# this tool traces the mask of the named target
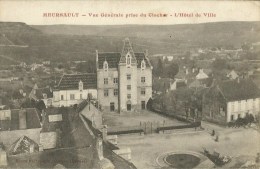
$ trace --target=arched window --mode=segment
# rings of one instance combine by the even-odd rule
[[[82,91],[83,89],[83,83],[80,79],[79,86],[79,90]]]
[[[108,62],[106,61],[104,61],[103,68],[106,72],[108,69]]]
[[[129,54],[127,57],[127,65],[130,65],[131,63],[131,56]]]

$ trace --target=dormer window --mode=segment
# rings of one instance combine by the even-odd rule
[[[108,62],[106,61],[104,61],[103,68],[106,72],[108,69]]]
[[[144,70],[146,66],[146,64],[144,60],[142,60],[141,65],[141,69]]]
[[[127,65],[130,65],[131,63],[131,56],[129,55],[127,55],[126,60]]]
[[[83,83],[80,79],[79,86],[79,90],[82,91],[83,89]]]

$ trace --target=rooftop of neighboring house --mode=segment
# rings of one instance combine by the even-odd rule
[[[195,68],[192,69],[188,68],[180,68],[179,71],[175,76],[176,79],[191,79],[195,78],[196,74],[197,76],[198,70]]]
[[[83,84],[83,89],[96,89],[97,87],[97,77],[95,73],[85,73],[83,74],[64,74],[60,80],[58,84],[59,85],[54,88],[56,90],[78,90],[79,88],[79,82],[81,81]]]
[[[65,166],[69,166],[71,168],[95,168],[99,169],[100,168],[99,164],[101,163],[98,157],[96,143],[97,140],[100,136],[101,132],[93,127],[90,120],[85,117],[81,115],[81,109],[77,109],[64,107],[62,108],[51,108],[47,109],[47,114],[58,114],[62,113],[65,115],[63,121],[60,123],[63,125],[62,130],[65,130],[62,141],[62,145],[66,147],[74,147],[65,151],[59,152],[54,152],[51,154],[47,154],[43,155],[46,161],[54,156],[57,157],[57,161],[62,160],[61,164]],[[112,162],[116,169],[136,169],[133,164],[125,160],[112,152],[111,148],[103,144],[104,157],[109,159]],[[86,162],[78,164],[76,163],[66,165],[66,160],[76,159],[80,160],[84,160]],[[85,105],[85,109],[89,104],[83,104],[83,111]],[[44,120],[48,122],[48,119]],[[48,125],[46,122],[44,125]]]
[[[196,79],[189,81],[188,80],[189,86],[190,88],[194,88],[205,87],[209,87],[211,86],[213,82],[213,78],[207,78],[203,79]]]
[[[216,83],[224,97],[227,101],[236,101],[250,99],[259,98],[260,96],[260,91],[259,89],[254,82],[250,79],[243,79],[237,78],[239,79],[223,81]]]
[[[132,48],[131,41],[130,43],[129,39],[125,39],[124,44],[124,46],[122,50],[122,53],[118,52],[97,52],[98,65],[98,69],[103,69],[103,65],[106,60],[108,64],[108,68],[118,68],[118,64],[119,64],[121,58],[126,56],[124,56],[128,51],[134,56],[132,56],[135,61],[136,59],[137,65],[138,69],[139,68],[141,67],[141,63],[144,59],[146,67],[151,67],[151,65],[147,56],[145,52],[134,52]]]
[[[23,109],[18,109],[4,110],[0,110],[0,131],[15,130],[21,130],[20,123],[24,120],[23,122],[25,126],[21,129],[27,129],[41,128],[41,126],[39,116],[37,110],[34,108],[27,108]]]

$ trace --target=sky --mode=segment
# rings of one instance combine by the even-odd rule
[[[28,0],[30,1],[21,0],[17,1],[13,0],[11,1],[0,1],[0,21],[17,22],[24,22],[30,25],[47,25],[60,24],[83,25],[111,25],[134,24],[160,25],[196,23],[230,21],[260,21],[260,2],[252,1],[82,1],[78,0],[70,1],[44,1],[40,0],[36,1]],[[78,14],[78,17],[43,17],[45,13],[69,13]],[[124,17],[102,17],[102,13],[109,14],[122,14]],[[154,17],[154,15],[158,15],[160,14],[167,14],[167,17]],[[93,14],[97,14],[97,17],[93,17]],[[148,16],[152,13],[153,17]]]

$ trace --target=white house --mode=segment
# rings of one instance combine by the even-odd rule
[[[237,73],[233,70],[231,71],[227,74],[227,78],[231,79],[232,80],[233,80],[239,77]]]
[[[207,93],[204,95],[203,102],[203,114],[206,119],[210,121],[214,121],[220,123],[227,123],[235,120],[240,117],[243,118],[247,115],[251,114],[255,117],[259,116],[260,108],[260,92],[256,85],[249,79],[238,79],[236,80],[229,80],[217,83],[209,89]]]
[[[204,79],[208,78],[208,75],[205,73],[204,73],[203,69],[200,69],[198,74],[196,75],[196,79]]]
[[[61,79],[58,85],[53,90],[53,100],[52,105],[56,107],[60,107],[62,106],[67,107],[72,106],[76,104],[78,104],[83,101],[81,100],[88,99],[89,96],[91,100],[92,99],[97,99],[97,79],[96,74],[92,73],[87,73],[83,74],[64,74]]]

